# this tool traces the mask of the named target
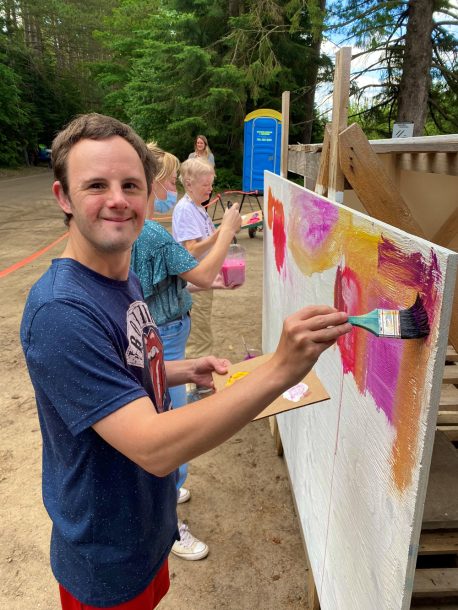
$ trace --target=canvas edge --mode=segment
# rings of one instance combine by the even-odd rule
[[[406,583],[402,603],[401,610],[409,610],[411,605],[417,557],[422,526],[422,521],[427,490],[436,430],[436,425],[440,399],[442,380],[446,357],[446,352],[448,344],[448,334],[451,318],[458,266],[458,253],[444,249],[448,252],[443,282],[444,289],[442,296],[442,302],[439,319],[439,330],[436,356],[432,372],[433,383],[430,394],[430,400],[423,445],[420,457],[420,465],[416,499],[413,521],[411,540],[409,547],[406,575]],[[436,245],[432,244],[437,249]]]

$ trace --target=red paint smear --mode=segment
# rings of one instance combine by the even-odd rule
[[[281,271],[284,265],[286,246],[286,241],[285,222],[284,211],[282,203],[273,196],[270,188],[269,187],[268,200],[268,225],[270,229],[272,229],[275,254],[275,260],[278,273]]]
[[[354,303],[360,303],[361,299],[361,288],[356,273],[347,266],[342,269],[339,265],[337,269],[336,278],[334,289],[334,306],[340,311],[344,311],[350,314],[356,314],[360,312],[354,311]],[[357,350],[355,345],[357,334],[353,331],[339,338],[337,343],[341,354],[344,373],[355,373],[356,357]],[[348,297],[351,295],[351,302]]]

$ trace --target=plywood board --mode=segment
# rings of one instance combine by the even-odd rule
[[[292,393],[285,393],[280,396],[263,410],[253,421],[276,415],[283,412],[324,401],[329,399],[329,395],[313,370],[300,382],[307,387],[305,393],[300,396],[294,396],[295,400],[289,397]],[[235,364],[230,365],[227,373],[223,375],[213,374],[213,378],[216,391],[222,391],[228,384],[235,383],[238,375],[252,372],[256,368],[270,359],[273,354],[265,354],[258,357],[245,360]]]
[[[381,338],[356,328],[323,354],[314,368],[331,396],[325,408],[315,405],[276,416],[285,456],[322,610],[409,609],[440,394],[457,263],[457,254],[331,201],[266,171],[264,194],[265,201],[263,332],[263,352],[274,351],[285,316],[308,304],[328,303],[356,315],[378,308],[406,309],[420,293],[428,313],[431,331],[426,339],[409,341]]]

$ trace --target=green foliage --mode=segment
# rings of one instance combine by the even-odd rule
[[[30,109],[26,108],[21,102],[21,84],[20,79],[14,71],[4,63],[5,56],[0,54],[0,162],[0,166],[13,167],[17,165],[24,160],[24,140],[23,131],[29,122],[30,118]]]
[[[355,113],[359,113],[357,121],[361,122],[367,133],[380,134],[372,137],[389,137],[398,112],[398,101],[401,91],[402,79],[416,60],[407,54],[406,35],[413,3],[406,0],[341,0],[334,3],[328,16],[330,33],[340,34],[342,44],[349,42],[358,48],[358,57],[366,55],[373,58],[366,67],[361,69],[359,76],[374,76],[373,80],[380,79],[382,86],[369,104],[364,99],[368,85],[355,87],[353,100]],[[425,127],[426,134],[457,132],[457,120],[456,102],[458,89],[457,52],[457,37],[458,15],[455,2],[448,0],[436,0],[431,8],[432,28],[431,36],[432,44],[431,71],[425,70],[423,76],[429,87],[429,112]]]
[[[96,25],[100,26],[100,14],[109,9],[118,0],[73,0],[69,2],[50,0],[46,3],[26,0],[0,0],[0,166],[10,166],[24,162],[27,154],[31,154],[40,142],[49,147],[56,132],[77,113],[99,109],[100,89],[93,80],[87,66],[88,59],[95,60],[101,57],[101,45],[94,40],[92,33]]]
[[[96,35],[109,52],[110,61],[94,64],[92,68],[95,79],[104,92],[103,110],[129,122],[147,141],[152,139],[184,160],[192,149],[195,136],[201,132],[206,135],[215,154],[218,171],[227,170],[228,180],[223,173],[220,179],[234,187],[232,176],[241,174],[243,129],[244,116],[256,108],[265,107],[280,110],[282,90],[299,90],[297,106],[292,107],[292,123],[302,119],[302,98],[308,66],[317,59],[308,54],[312,25],[306,5],[300,0],[271,0],[265,4],[250,0],[240,2],[238,14],[229,14],[229,4],[220,0],[165,0],[161,3],[142,1],[123,0],[106,23],[106,32]],[[299,137],[300,129],[291,129],[291,137]],[[316,8],[318,3],[313,0],[306,4]],[[316,9],[313,19],[317,19]]]
[[[390,138],[395,116],[390,104],[384,104],[380,106],[373,105],[367,101],[364,105],[349,106],[349,123],[357,122],[360,125],[368,139],[383,139]]]
[[[261,107],[281,110],[281,93],[286,89],[295,92],[296,103],[291,108],[291,139],[300,140],[303,118],[304,95],[309,87],[310,67],[321,61],[309,47],[323,24],[322,0],[282,0],[226,2],[222,0],[75,0],[51,0],[47,3],[15,0],[15,15],[10,14],[11,0],[0,0],[0,39],[4,38],[8,48],[5,65],[11,66],[12,73],[5,72],[3,87],[11,91],[11,102],[4,105],[4,121],[14,142],[2,164],[20,160],[24,148],[33,149],[39,143],[50,144],[55,133],[76,113],[90,111],[105,112],[129,123],[147,140],[154,140],[184,160],[192,149],[195,136],[202,132],[209,138],[222,184],[234,187],[234,177],[241,174],[242,159],[243,119],[248,112]],[[13,108],[22,108],[13,117]]]
[[[233,190],[240,189],[240,175],[232,170],[225,167],[221,167],[216,169],[216,175],[214,185],[214,192],[222,192],[226,190]]]
[[[215,52],[190,43],[189,39],[198,37],[199,24],[195,16],[167,9],[155,12],[142,22],[142,29],[133,29],[128,37],[123,36],[123,44],[136,49],[125,69],[112,70],[111,65],[119,66],[117,61],[97,67],[96,75],[101,83],[111,82],[112,90],[105,98],[106,110],[122,109],[124,119],[129,121],[145,140],[156,140],[162,146],[183,159],[191,152],[195,136],[199,133],[206,133],[220,163],[230,161],[233,155],[225,154],[234,134],[241,129],[245,103],[244,75],[235,66],[221,65]],[[119,40],[115,35],[109,45],[116,59],[119,47]],[[128,78],[123,77],[128,70]],[[119,77],[117,89],[115,82]]]

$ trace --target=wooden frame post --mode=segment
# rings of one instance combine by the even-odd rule
[[[331,131],[330,146],[329,169],[328,197],[338,203],[343,203],[344,181],[344,175],[340,167],[338,150],[339,144],[339,133],[347,127],[350,81],[351,51],[351,47],[344,47],[336,53],[335,74],[334,79],[333,102]]]
[[[327,195],[329,180],[329,165],[330,149],[331,127],[328,122],[325,127],[323,142],[320,158],[318,173],[314,190],[317,194],[325,196]]]
[[[281,161],[280,174],[282,177],[287,178],[288,168],[288,152],[289,132],[290,110],[290,91],[284,91],[282,95],[282,128],[281,151]]]

